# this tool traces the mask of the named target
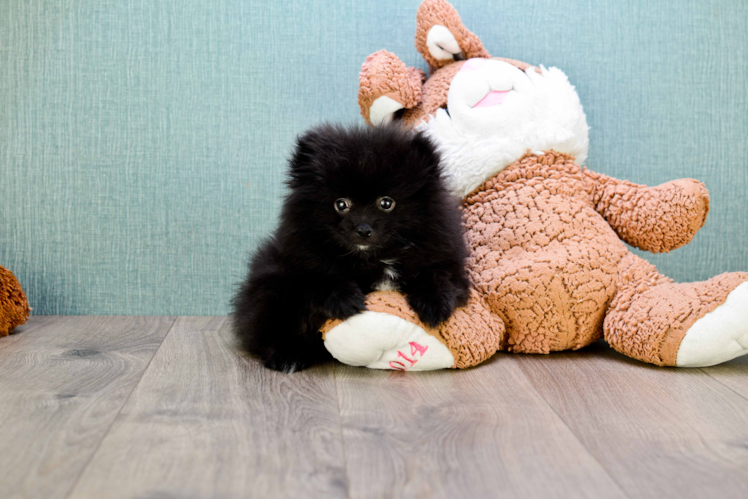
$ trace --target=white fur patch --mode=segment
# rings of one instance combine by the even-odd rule
[[[427,47],[431,55],[438,60],[443,60],[454,59],[454,55],[461,52],[459,45],[454,36],[449,29],[442,25],[433,25],[430,29],[427,35]]]
[[[385,266],[383,270],[383,275],[380,281],[373,286],[374,289],[378,291],[395,291],[399,290],[398,280],[399,274],[395,268],[393,267],[396,262],[396,259],[386,259],[381,261]]]
[[[381,96],[374,101],[369,109],[369,119],[374,126],[378,126],[390,123],[394,117],[394,113],[404,107],[401,103],[387,96]]]
[[[711,366],[725,362],[748,353],[748,283],[743,283],[734,289],[727,297],[725,302],[694,323],[688,331],[682,341],[677,354],[676,363],[678,367],[702,367]]]
[[[531,68],[524,72],[506,62],[495,60],[484,60],[477,69],[457,72],[451,84],[448,96],[449,113],[441,108],[427,121],[420,124],[417,129],[424,130],[436,142],[442,155],[446,180],[454,195],[463,198],[485,181],[519,159],[527,150],[544,151],[552,149],[575,156],[578,164],[583,164],[587,157],[589,128],[578,95],[564,73],[556,68],[541,68],[541,75]],[[507,90],[512,90],[501,105],[473,109],[474,101],[492,90]]]
[[[354,366],[365,366],[369,368],[409,371],[422,371],[448,368],[454,366],[454,358],[447,347],[420,327],[393,315],[379,312],[366,311],[348,319],[328,332],[325,337],[325,347],[339,362]]]

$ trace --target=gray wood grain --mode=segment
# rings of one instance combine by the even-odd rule
[[[720,365],[701,369],[705,372],[744,398],[748,399],[748,356],[744,356]]]
[[[332,364],[289,375],[267,370],[257,362],[238,356],[232,346],[228,321],[224,318],[183,318],[179,318],[72,493],[76,497],[345,497],[347,490]]]
[[[485,364],[470,370],[417,373],[383,372],[335,365],[351,497],[619,497],[624,495],[615,482],[536,392],[512,355],[499,354]]]
[[[534,386],[630,497],[746,497],[748,493],[748,402],[701,370],[695,369],[660,368],[625,358],[603,344],[599,343],[576,353],[560,353],[547,356],[518,356],[518,362]],[[723,372],[732,372],[735,367],[727,364]],[[747,380],[743,371],[742,384]]]
[[[9,337],[0,338],[0,469],[0,497],[61,497],[67,494],[102,440],[175,319],[162,317],[35,317]]]
[[[275,373],[235,353],[226,318],[34,317],[13,336],[0,339],[0,497],[144,497],[265,497],[445,497],[591,497],[746,497],[748,491],[748,358],[711,368],[688,370],[655,368],[624,358],[600,343],[579,352],[539,356],[500,354],[477,369],[417,374],[374,371],[330,364],[292,375]]]

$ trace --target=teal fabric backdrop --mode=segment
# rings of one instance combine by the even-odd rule
[[[285,161],[295,135],[320,120],[360,121],[356,100],[358,71],[367,54],[385,47],[409,64],[425,67],[413,46],[417,0],[243,1],[218,0],[2,0],[0,6],[0,262],[20,278],[36,314],[226,314],[235,283],[243,276],[247,255],[274,226],[284,191],[282,184]],[[656,184],[678,177],[703,179],[712,194],[712,208],[707,224],[690,246],[651,259],[667,274],[679,281],[704,279],[724,271],[748,270],[748,5],[745,1],[592,0],[575,2],[551,0],[453,0],[465,23],[493,54],[562,68],[579,90],[591,127],[588,167],[636,182]]]

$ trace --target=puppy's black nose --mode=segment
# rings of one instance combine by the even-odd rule
[[[356,233],[362,238],[369,238],[371,235],[373,231],[370,225],[366,224],[360,224],[356,229]]]

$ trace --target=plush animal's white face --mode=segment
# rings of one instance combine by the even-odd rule
[[[588,141],[588,125],[577,94],[564,74],[556,68],[536,70],[533,66],[524,71],[509,63],[494,59],[477,58],[466,61],[451,82],[448,95],[447,109],[440,109],[417,127],[427,130],[431,138],[438,144],[444,159],[447,178],[453,193],[463,198],[485,181],[521,157],[527,150],[540,151],[552,149],[575,156],[578,164],[586,160]]]
[[[504,136],[532,121],[537,101],[536,90],[528,75],[516,67],[504,61],[477,58],[466,61],[451,82],[448,98],[448,109],[450,117],[456,126],[463,130],[474,134]]]

